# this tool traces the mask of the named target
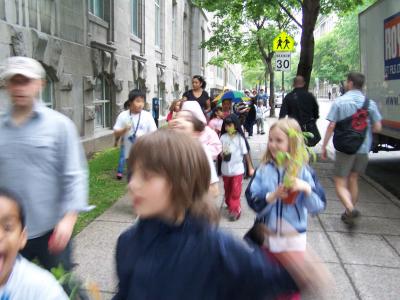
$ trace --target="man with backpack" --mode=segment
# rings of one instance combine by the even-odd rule
[[[347,75],[347,79],[344,84],[346,93],[335,100],[326,119],[331,122],[327,128],[322,147],[322,158],[327,159],[327,145],[332,135],[335,149],[334,177],[336,193],[341,201],[345,208],[345,212],[342,214],[341,219],[346,225],[353,225],[356,218],[360,215],[359,211],[355,209],[358,198],[358,178],[360,174],[364,173],[368,162],[368,154],[371,148],[372,142],[372,133],[376,133],[380,131],[382,127],[381,122],[382,118],[374,101],[365,97],[362,93],[362,89],[365,81],[365,77],[362,73],[352,72]]]

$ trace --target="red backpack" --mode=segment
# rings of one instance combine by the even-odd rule
[[[336,150],[348,154],[355,154],[359,149],[363,143],[365,139],[367,131],[369,113],[368,110],[369,104],[369,100],[366,96],[363,106],[359,109],[352,115],[336,123],[335,129],[334,130],[333,143]]]

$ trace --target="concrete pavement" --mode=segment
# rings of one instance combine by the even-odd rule
[[[334,276],[337,285],[327,299],[398,299],[400,294],[400,203],[398,199],[392,196],[367,178],[361,178],[360,183],[360,202],[359,206],[362,216],[357,227],[350,231],[340,220],[340,215],[343,211],[341,204],[336,197],[332,177],[332,163],[316,163],[314,166],[326,191],[328,201],[327,210],[318,216],[309,219],[308,245],[318,254]],[[114,251],[117,239],[120,233],[130,226],[134,221],[128,197],[123,197],[107,211],[95,220],[74,239],[75,245],[75,260],[77,264],[77,272],[84,280],[96,282],[101,290],[104,299],[110,299],[116,290],[116,281],[114,273]],[[254,218],[254,213],[249,209],[243,195],[249,180],[245,180],[243,184],[242,197],[242,206],[243,210],[241,218],[235,222],[229,222],[223,214],[220,224],[221,228],[230,232],[240,238],[252,225]],[[265,150],[267,141],[267,135],[256,135],[248,141],[251,145],[253,159],[257,165]],[[223,188],[221,183],[218,204],[220,206],[223,196]]]

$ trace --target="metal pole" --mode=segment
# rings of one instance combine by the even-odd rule
[[[282,94],[285,89],[284,86],[284,71],[282,71]],[[283,98],[283,95],[282,96]]]

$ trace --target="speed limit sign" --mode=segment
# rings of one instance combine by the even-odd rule
[[[278,71],[290,71],[291,53],[289,52],[276,52],[275,55],[275,70]]]

